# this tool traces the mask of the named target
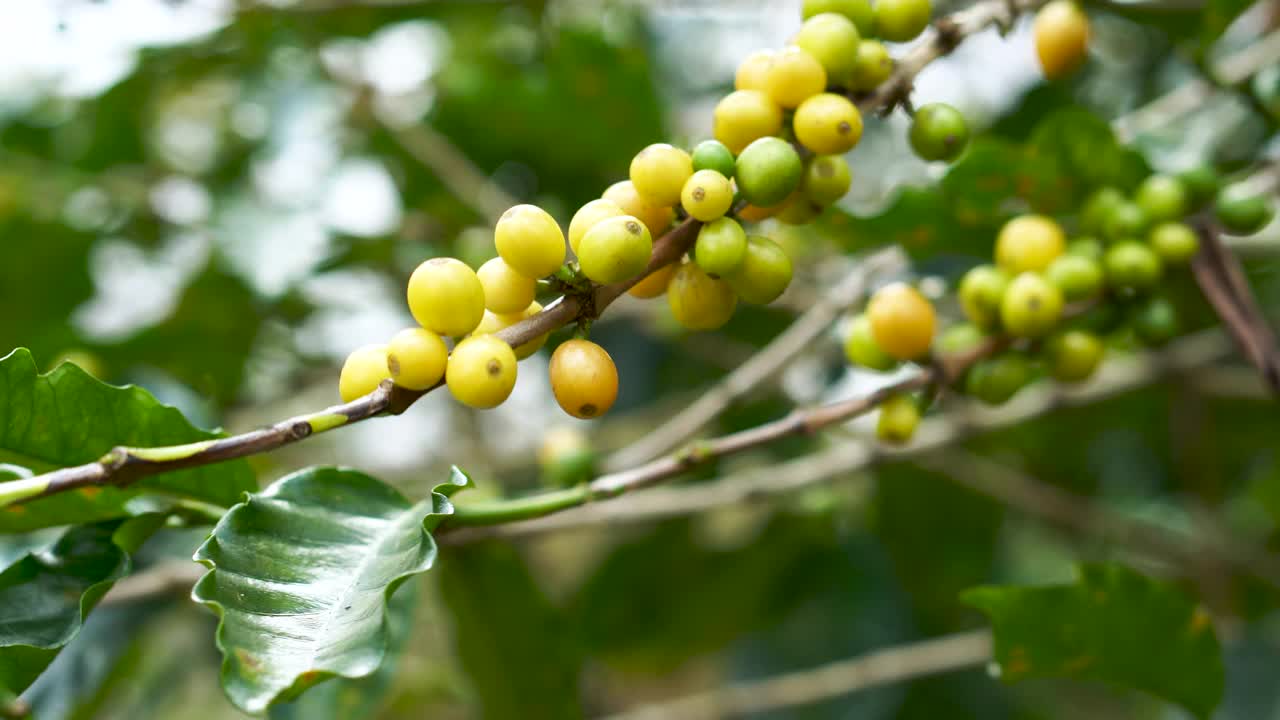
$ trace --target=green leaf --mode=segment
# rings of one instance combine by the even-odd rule
[[[1209,614],[1174,586],[1152,580],[1122,565],[1082,565],[1076,584],[1036,587],[981,587],[964,592],[962,600],[986,613],[992,621],[995,639],[995,657],[1003,679],[1010,682],[1032,677],[1063,677],[1095,680],[1142,690],[1182,705],[1198,716],[1206,719],[1223,698],[1225,681],[1221,650]]]
[[[30,352],[20,348],[0,360],[0,461],[16,463],[40,472],[95,461],[118,445],[142,447],[191,443],[215,439],[221,435],[196,429],[174,408],[162,404],[142,388],[108,386],[72,364],[64,363],[49,373],[40,374]],[[251,469],[244,460],[172,472],[143,479],[126,488],[94,486],[0,509],[0,532],[18,532],[44,527],[95,522],[135,514],[129,503],[148,491],[228,506],[256,487]]]
[[[1254,4],[1257,0],[1208,0],[1200,20],[1202,49],[1208,49],[1242,13]]]
[[[193,596],[220,616],[216,639],[223,656],[222,684],[231,701],[247,712],[260,713],[275,703],[292,700],[309,687],[331,677],[360,678],[374,673],[382,663],[388,644],[387,602],[404,580],[433,566],[437,550],[430,532],[454,509],[446,496],[470,483],[466,475],[455,467],[448,481],[420,503],[412,504],[391,486],[357,471],[337,468],[309,468],[284,477],[230,510],[215,527],[210,538],[196,552],[195,559],[211,568],[194,587]]]
[[[1108,123],[1089,110],[1079,107],[1068,107],[1052,112],[1039,122],[1027,144],[1028,161],[1023,167],[1036,170],[1036,175],[1024,179],[1025,186],[1040,190],[1027,198],[1035,209],[1049,213],[1062,213],[1074,209],[1091,189],[1103,186],[1112,186],[1131,191],[1151,170],[1139,153],[1119,143]]]

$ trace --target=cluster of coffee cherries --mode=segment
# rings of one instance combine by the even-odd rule
[[[1177,307],[1161,293],[1162,281],[1186,266],[1199,250],[1200,236],[1184,219],[1216,198],[1215,211],[1218,222],[1234,233],[1255,233],[1270,221],[1272,211],[1265,197],[1242,195],[1236,187],[1217,192],[1218,180],[1211,170],[1200,169],[1177,176],[1157,174],[1145,178],[1131,195],[1109,186],[1093,192],[1069,223],[1080,235],[1070,239],[1059,221],[1033,213],[1012,218],[1001,228],[995,241],[994,263],[975,266],[965,274],[958,285],[958,301],[966,321],[956,323],[935,336],[938,322],[933,305],[915,288],[902,282],[888,285],[873,293],[863,313],[851,318],[844,348],[849,362],[878,371],[894,370],[903,361],[925,361],[933,354],[954,358],[974,351],[998,334],[1014,341],[1009,349],[974,363],[957,381],[957,390],[988,404],[1001,404],[1042,373],[1067,384],[1090,378],[1103,358],[1107,338],[1159,346],[1179,332]],[[921,417],[917,400],[903,394],[883,406],[878,431],[884,441],[906,442]]]

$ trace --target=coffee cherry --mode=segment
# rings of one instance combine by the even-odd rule
[[[515,384],[517,376],[517,359],[511,347],[500,339],[488,334],[471,336],[459,342],[449,357],[446,370],[446,384],[454,398],[466,405],[478,408],[492,408],[500,404],[508,398]]]
[[[997,263],[1008,272],[1014,275],[1025,272],[1039,272],[1045,270],[1051,262],[1064,252],[1065,236],[1060,226],[1051,219],[1040,215],[1023,215],[1008,221],[1000,230],[996,241],[995,254]]]
[[[1227,231],[1239,235],[1253,235],[1271,222],[1273,212],[1266,198],[1260,195],[1247,196],[1239,186],[1226,187],[1218,194],[1215,205],[1215,216]]]
[[[821,62],[813,54],[799,47],[792,46],[776,53],[766,71],[763,90],[781,107],[785,109],[795,108],[806,99],[823,91],[827,82],[827,74]],[[840,17],[846,23],[852,27],[852,23]]]
[[[612,184],[603,194],[602,198],[612,202],[622,209],[624,213],[640,219],[650,231],[652,237],[659,237],[669,228],[674,219],[674,210],[670,207],[652,204],[643,198],[629,179]],[[583,231],[584,236],[588,228]]]
[[[811,201],[801,191],[797,190],[788,199],[784,201],[782,210],[775,215],[778,221],[790,225],[806,225],[811,223],[819,216],[825,208]]]
[[[764,306],[774,301],[788,288],[793,276],[793,267],[789,257],[780,245],[766,237],[749,235],[744,260],[737,269],[723,277],[743,301]]]
[[[1108,285],[1115,289],[1128,292],[1135,292],[1150,289],[1158,283],[1162,275],[1163,268],[1159,257],[1153,249],[1145,244],[1135,241],[1124,241],[1114,245],[1107,250],[1103,259],[1103,263]]]
[[[762,90],[738,90],[723,98],[716,106],[713,116],[714,137],[734,153],[739,153],[752,142],[760,138],[777,134],[783,129],[783,110]]]
[[[343,402],[350,402],[373,392],[381,382],[391,376],[388,366],[386,345],[367,345],[354,350],[346,359],[340,373],[339,384],[339,394]]]
[[[890,444],[905,444],[912,438],[919,424],[921,417],[919,408],[913,398],[908,395],[893,395],[881,404],[879,418],[877,424],[877,437],[883,442]]]
[[[824,70],[823,84],[816,92],[821,92],[826,86],[828,80],[835,85],[847,85],[857,63],[857,53],[860,41],[860,33],[854,21],[840,14],[832,13],[822,13],[806,19],[794,39],[794,43],[815,58]]]
[[[849,81],[850,89],[857,91],[870,91],[878,87],[891,76],[894,68],[893,60],[884,44],[875,40],[864,39],[859,43],[852,73]]]
[[[634,213],[627,212],[612,200],[601,198],[589,202],[584,205],[574,214],[568,229],[568,240],[573,251],[577,254],[582,237],[597,223],[608,218],[617,217]]]
[[[1137,239],[1145,235],[1149,222],[1147,215],[1136,203],[1126,201],[1118,204],[1113,207],[1104,222],[1104,232],[1107,238],[1112,242]]]
[[[897,367],[898,363],[896,359],[884,352],[876,342],[872,333],[870,321],[866,314],[862,313],[854,317],[850,323],[848,333],[844,345],[844,352],[846,357],[851,364],[882,372],[886,372]]]
[[[877,290],[868,303],[866,311],[876,343],[889,355],[900,360],[916,360],[927,354],[931,346],[936,325],[936,316],[932,304],[916,289],[902,282],[896,282]]]
[[[1090,33],[1089,20],[1077,5],[1069,0],[1053,0],[1038,11],[1033,24],[1033,35],[1037,54],[1045,76],[1050,79],[1060,78],[1068,74],[1082,63],[1086,56]]]
[[[1093,297],[1102,289],[1104,281],[1104,273],[1100,262],[1081,255],[1068,253],[1061,256],[1053,261],[1045,272],[1046,279],[1058,288],[1066,302],[1074,302]]]
[[[693,173],[692,158],[683,150],[664,143],[650,144],[634,157],[630,165],[630,179],[640,195],[652,204],[663,206],[672,206],[680,201],[682,188]]]
[[[877,0],[874,6],[875,22],[875,30],[879,37],[892,42],[906,42],[915,38],[928,26],[932,11],[930,0]]]
[[[472,331],[481,320],[485,307],[484,289],[475,272],[461,261],[451,258],[434,258],[421,264],[412,274],[408,283],[407,300],[412,315],[421,326],[443,336],[462,336]]]
[[[1115,208],[1126,201],[1125,195],[1118,189],[1111,187],[1104,187],[1092,193],[1086,201],[1081,212],[1080,224],[1083,231],[1092,235],[1099,236],[1104,234],[1106,221]]]
[[[808,98],[797,108],[793,121],[793,127],[797,140],[807,148],[817,154],[843,154],[856,146],[862,136],[863,124],[858,108],[846,97],[832,93],[822,93]]]
[[[1102,341],[1094,334],[1079,330],[1068,330],[1056,334],[1049,339],[1045,345],[1049,374],[1055,379],[1062,382],[1078,382],[1089,378],[1094,373],[1101,361],[1105,350]]]
[[[802,7],[802,16],[805,20],[824,13],[837,13],[844,16],[854,22],[860,34],[864,37],[872,35],[874,26],[874,12],[869,0],[805,0]]]
[[[1135,193],[1135,202],[1144,212],[1149,222],[1154,224],[1169,221],[1179,220],[1187,213],[1189,204],[1187,193],[1181,181],[1173,176],[1157,174],[1148,177],[1141,183]]]
[[[1133,328],[1139,339],[1147,345],[1159,346],[1174,338],[1178,334],[1180,327],[1178,313],[1174,305],[1166,298],[1157,296],[1145,300],[1133,308],[1130,320]]]
[[[689,215],[702,222],[712,221],[723,216],[729,209],[733,201],[734,191],[732,184],[723,174],[713,170],[698,170],[693,173],[683,187],[681,195],[681,205]]]
[[[987,341],[988,335],[976,325],[969,323],[961,323],[949,327],[940,334],[935,344],[936,351],[944,356],[962,356],[975,350]]]
[[[541,312],[543,306],[534,300],[528,307],[519,312],[498,315],[487,310],[479,326],[472,332],[473,336],[493,334]],[[544,346],[549,336],[549,331],[513,348],[517,360],[522,360],[531,356]]]
[[[1153,229],[1149,238],[1149,243],[1164,265],[1174,266],[1187,264],[1199,250],[1199,239],[1195,231],[1185,224],[1180,222],[1164,222]]]
[[[683,327],[693,330],[711,330],[721,327],[731,318],[736,306],[737,296],[726,281],[710,277],[695,262],[681,264],[675,272],[668,287],[668,302],[675,318]]]
[[[448,350],[442,339],[436,334],[422,328],[409,328],[401,331],[393,336],[386,349],[386,358],[389,375],[398,386],[411,390],[425,390],[434,386],[443,378],[448,358]]]
[[[1011,275],[1005,271],[992,265],[980,265],[967,272],[961,282],[958,290],[959,302],[966,317],[979,328],[992,329],[998,327],[1000,319],[1000,309],[1004,295],[1012,279]]]
[[[773,206],[785,200],[799,185],[803,169],[803,165],[795,149],[784,140],[773,137],[765,137],[754,141],[739,154],[736,164],[736,179],[740,193],[747,202],[763,207]]]
[[[536,288],[536,280],[517,273],[509,267],[500,256],[486,261],[477,272],[477,276],[483,288],[486,308],[496,313],[518,312],[528,306],[534,299]]]
[[[913,149],[920,158],[930,161],[951,161],[963,151],[968,142],[969,130],[963,114],[952,106],[942,103],[932,103],[918,108],[913,119],[909,134],[909,139]]]
[[[552,355],[549,367],[550,381],[554,396],[562,409],[574,417],[588,419],[600,416],[609,410],[616,400],[619,381],[617,369],[610,355],[600,345],[581,339],[571,339],[561,344]]]
[[[967,374],[965,388],[966,393],[989,405],[1000,405],[1011,399],[1017,392],[1030,383],[1034,376],[1034,365],[1024,353],[1017,351],[1007,351],[995,357],[981,361],[973,366]]]
[[[543,437],[537,453],[537,459],[544,484],[554,487],[570,487],[589,480],[595,476],[596,470],[597,454],[585,436],[575,428],[565,427],[552,427]]]
[[[531,278],[540,278],[554,273],[563,263],[566,255],[565,238],[558,224],[545,210],[533,205],[524,204],[512,207],[501,216],[495,227],[494,240],[498,253],[514,271]]]
[[[747,248],[747,236],[741,226],[732,218],[723,217],[702,226],[699,230],[694,249],[694,260],[703,271],[714,277],[724,276],[738,269],[745,260]]]
[[[1072,241],[1067,245],[1066,254],[1079,256],[1099,262],[1101,261],[1105,248],[1101,242],[1095,238],[1091,237],[1083,237]]]
[[[1179,173],[1177,177],[1181,182],[1187,194],[1188,206],[1189,211],[1199,210],[1213,200],[1220,187],[1220,179],[1216,171],[1211,166],[1203,165]]]
[[[744,205],[736,214],[739,219],[748,222],[760,222],[766,219],[774,217],[780,214],[787,206],[787,200],[770,207],[764,207],[748,204]]]
[[[732,179],[735,169],[735,157],[723,143],[715,140],[705,140],[698,144],[694,149],[691,155],[694,171],[711,170],[719,173],[724,177]]]
[[[1016,337],[1041,337],[1054,328],[1061,318],[1064,303],[1061,291],[1038,273],[1025,272],[1015,277],[1008,287],[1001,304],[1001,320],[1006,332]]]
[[[735,72],[735,90],[755,90],[764,91],[766,74],[777,51],[766,49],[754,51],[741,61]]]
[[[652,238],[646,226],[636,217],[625,215],[603,220],[593,226],[583,237],[580,243],[578,257],[581,270],[591,280],[604,284],[619,282],[636,276],[645,270],[652,253]]]
[[[655,270],[627,291],[634,297],[645,299],[655,298],[666,292],[672,276],[677,268],[676,264],[672,263]]]
[[[834,203],[846,195],[852,183],[851,171],[847,160],[841,155],[821,155],[811,159],[808,163],[801,181],[800,190],[808,200],[820,206],[826,206]]]

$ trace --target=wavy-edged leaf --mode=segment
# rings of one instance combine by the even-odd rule
[[[176,408],[162,404],[141,387],[106,385],[69,362],[41,375],[30,352],[21,348],[0,359],[0,461],[11,462],[40,471],[92,462],[119,445],[144,447],[196,443],[215,439],[221,435],[194,428]],[[134,514],[128,503],[148,491],[228,506],[256,487],[248,462],[238,460],[209,466],[177,471],[146,478],[128,487],[85,488],[0,509],[0,532],[19,532],[43,527],[103,521]]]
[[[470,483],[466,475],[454,467],[448,482],[436,488],[428,498],[414,505],[389,485],[357,471],[341,468],[309,468],[282,478],[228,511],[194,557],[210,568],[193,589],[193,597],[220,616],[216,642],[223,655],[222,684],[230,699],[243,710],[259,714],[275,703],[291,700],[316,683],[332,677],[358,678],[373,674],[383,661],[388,641],[387,601],[405,579],[431,568],[438,550],[430,533],[453,508],[447,496]]]
[[[1177,588],[1148,578],[1121,565],[1083,565],[1075,584],[1037,587],[981,587],[964,592],[963,600],[987,614],[993,623],[996,658],[1003,679],[1010,682],[1031,677],[1065,677],[1095,680],[1142,690],[1182,705],[1198,716],[1206,719],[1223,698],[1225,681],[1221,650],[1208,613]]]

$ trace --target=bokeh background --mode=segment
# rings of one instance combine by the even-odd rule
[[[477,266],[493,254],[491,220],[512,202],[537,202],[562,220],[625,174],[632,154],[655,140],[689,145],[709,136],[711,111],[748,51],[783,45],[800,24],[798,1],[68,0],[0,2],[0,352],[27,346],[46,370],[69,358],[110,383],[139,383],[201,425],[241,430],[337,402],[336,371],[347,352],[411,324],[402,293],[409,272],[427,257],[450,254]],[[529,540],[448,548],[404,622],[402,648],[377,708],[345,706],[341,687],[326,686],[280,716],[562,718],[598,714],[822,663],[913,639],[980,626],[981,616],[955,601],[960,589],[990,581],[1065,581],[1080,558],[1129,558],[1125,548],[1056,530],[952,483],[935,462],[887,461],[787,498],[663,521],[565,532]],[[1280,151],[1274,136],[1280,104],[1276,3],[1259,1],[1208,48],[1201,14],[1168,1],[1112,4],[1095,12],[1090,64],[1067,84],[1045,85],[1036,66],[1027,23],[979,34],[919,76],[915,100],[954,103],[986,134],[980,162],[950,179],[909,153],[904,113],[872,119],[851,158],[855,187],[833,215],[812,228],[768,227],[797,259],[797,282],[774,308],[742,308],[726,329],[705,335],[680,332],[662,302],[620,301],[592,330],[620,366],[622,394],[609,418],[587,424],[557,410],[546,379],[546,351],[522,364],[514,397],[499,409],[477,413],[433,392],[400,417],[364,423],[252,460],[264,483],[305,464],[350,464],[421,497],[453,463],[473,473],[480,497],[528,491],[541,483],[534,457],[549,428],[574,427],[604,452],[639,438],[765,344],[871,250],[903,241],[914,262],[874,279],[919,276],[937,294],[989,249],[998,221],[1017,208],[978,182],[1054,117],[1065,135],[1094,125],[1064,108],[1086,108],[1121,132],[1155,169],[1177,171],[1206,161],[1242,173]],[[1209,516],[1265,544],[1280,526],[1280,417],[1247,367],[1232,360],[1082,407],[1060,410],[966,440],[960,448],[1125,512],[1184,529]],[[102,608],[28,695],[41,718],[238,717],[218,688],[212,617],[178,591],[162,590]],[[781,718],[1179,718],[1181,712],[1143,696],[1084,684],[1040,681],[1005,689],[980,668],[769,715]],[[1273,593],[1210,564],[1197,573],[1146,563],[1144,570],[1185,577],[1236,630],[1228,644],[1229,696],[1220,718],[1280,718],[1280,623]],[[722,415],[711,430],[729,432],[781,415],[792,406],[862,393],[886,379],[843,366],[838,325],[770,382]],[[1199,88],[1199,69],[1263,44],[1271,53],[1237,89],[1192,93],[1190,103],[1150,106],[1171,91]],[[1237,244],[1266,311],[1280,315],[1280,227]],[[873,416],[827,438],[796,439],[705,470],[702,480],[768,464],[868,434]],[[143,551],[142,567],[169,568],[189,558],[200,532],[164,532]],[[1071,168],[1035,162],[1052,183]],[[1188,325],[1210,324],[1202,307]]]

